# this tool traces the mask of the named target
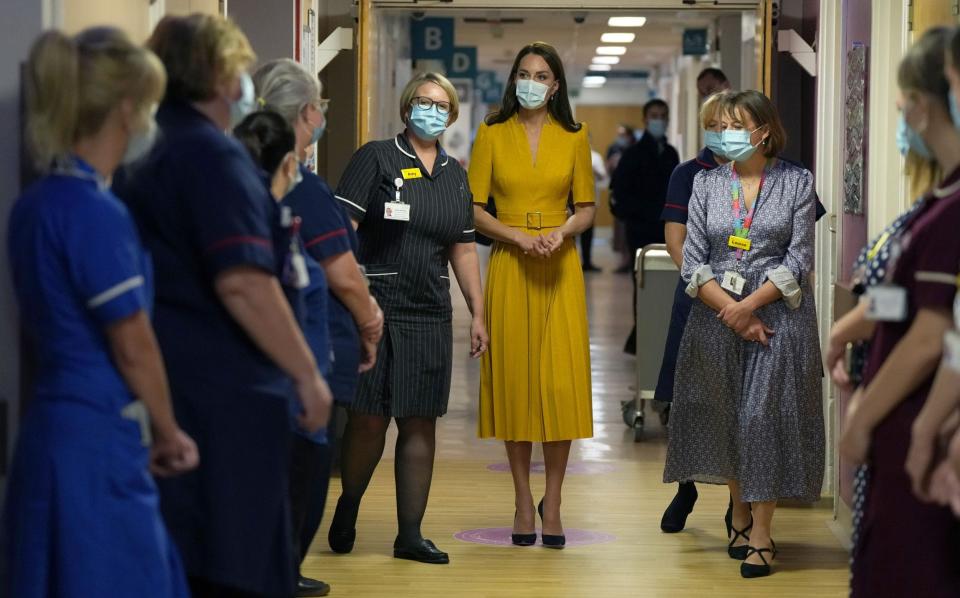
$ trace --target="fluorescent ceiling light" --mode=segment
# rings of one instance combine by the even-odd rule
[[[583,85],[584,88],[589,89],[602,88],[604,85],[604,83],[590,83],[584,82]]]
[[[627,49],[623,46],[601,46],[596,49],[596,54],[601,55],[606,55],[621,56],[625,54]]]
[[[620,63],[620,58],[617,56],[595,56],[592,61],[594,65],[595,64],[614,65]]]
[[[602,84],[606,82],[606,77],[602,76],[585,76],[583,80],[583,84]]]
[[[592,64],[589,66],[589,70],[594,71],[612,71],[612,66],[608,64]]]
[[[608,26],[613,27],[641,27],[645,25],[646,21],[646,17],[611,17],[608,21]]]
[[[610,32],[602,34],[601,39],[602,43],[610,43],[614,44],[619,43],[633,43],[636,38],[636,33],[617,33]]]

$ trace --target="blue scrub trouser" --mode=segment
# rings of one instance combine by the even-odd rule
[[[293,556],[298,559],[297,567],[305,558],[321,524],[327,498],[332,469],[332,464],[336,439],[334,415],[337,409],[333,409],[328,427],[327,444],[316,444],[309,450],[302,450],[307,454],[304,466],[311,468],[312,475],[307,476],[304,486],[298,490],[301,494],[302,504],[293,506],[295,513],[300,508],[299,523],[294,529],[294,534],[298,536],[298,553]],[[298,437],[298,441],[304,441]]]

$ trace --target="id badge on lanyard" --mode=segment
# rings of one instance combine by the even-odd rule
[[[731,173],[731,190],[733,206],[734,233],[728,237],[728,246],[736,253],[736,270],[728,270],[724,272],[721,282],[722,288],[737,296],[742,296],[747,279],[742,274],[742,261],[744,254],[752,249],[752,242],[748,236],[753,223],[756,208],[760,200],[760,196],[765,179],[767,170],[765,166],[761,179],[754,206],[750,208],[745,217],[742,217],[746,199],[735,168]]]
[[[908,294],[905,288],[891,284],[882,284],[867,288],[866,299],[868,303],[866,317],[869,320],[883,322],[902,322],[906,320],[908,315]]]
[[[290,287],[301,290],[309,286],[310,278],[305,259],[300,250],[299,232],[302,221],[300,217],[293,217],[289,207],[283,206],[281,214],[281,225],[290,231],[290,241],[282,275],[284,283]]]
[[[384,203],[384,218],[388,220],[404,222],[410,222],[411,206],[401,200],[401,189],[403,186],[403,179],[398,177],[394,180],[395,192],[395,201]]]

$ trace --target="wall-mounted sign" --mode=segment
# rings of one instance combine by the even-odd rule
[[[443,59],[445,63],[449,64],[449,59],[454,49],[454,18],[424,18],[424,19],[411,19],[411,51],[413,59]]]
[[[451,78],[471,79],[475,79],[477,75],[477,47],[454,47],[447,68],[447,76]]]
[[[682,40],[683,55],[693,55],[698,56],[708,54],[708,29],[684,29]]]

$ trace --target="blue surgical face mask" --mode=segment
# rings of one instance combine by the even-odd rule
[[[659,139],[665,137],[667,125],[667,121],[663,119],[652,119],[647,121],[646,126],[646,130],[654,137]]]
[[[752,131],[729,129],[722,131],[721,136],[721,146],[723,155],[728,158],[737,162],[741,162],[749,160],[756,151],[757,146],[752,145],[750,139],[753,132],[759,130],[759,128]]]
[[[436,104],[427,109],[423,109],[418,106],[413,106],[409,119],[409,125],[414,134],[421,139],[428,141],[436,140],[447,129],[447,122],[449,115],[440,114]]]
[[[727,158],[723,150],[722,141],[722,136],[721,132],[707,130],[709,131],[705,131],[705,146],[715,155],[713,156],[723,159]]]
[[[310,122],[305,120],[308,126],[312,127],[311,137],[309,141],[308,145],[312,145],[317,143],[322,137],[325,131],[327,122],[325,116],[322,123],[318,126],[314,127],[309,123]]]
[[[236,126],[249,114],[255,110],[256,104],[256,98],[255,87],[252,79],[248,73],[245,72],[240,75],[241,96],[230,104],[231,130]]]
[[[516,83],[516,94],[520,104],[525,108],[531,110],[535,110],[544,106],[547,101],[546,95],[550,88],[549,86],[529,79],[518,79]]]
[[[137,161],[146,155],[150,151],[154,144],[157,137],[158,128],[154,119],[151,118],[148,126],[145,130],[134,133],[129,138],[126,149],[122,158],[122,164],[128,165]]]
[[[960,107],[957,102],[956,97],[953,93],[949,93],[950,112],[955,128],[960,129]]]
[[[921,158],[929,160],[932,156],[929,149],[923,139],[913,128],[909,126],[902,111],[899,118],[896,142],[901,155],[906,156],[909,150]]]

